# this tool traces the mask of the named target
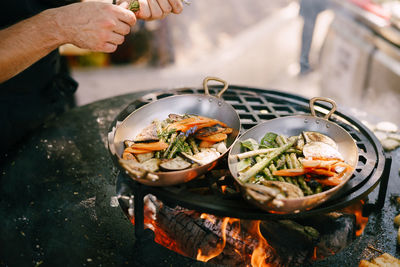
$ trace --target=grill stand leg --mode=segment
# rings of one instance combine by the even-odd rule
[[[385,165],[381,181],[380,181],[378,198],[376,204],[375,202],[375,207],[376,209],[380,209],[384,207],[386,196],[387,190],[390,174],[392,159],[390,155],[386,155],[385,158]]]
[[[145,193],[141,185],[137,183],[134,187],[134,192],[133,190],[134,196],[134,210],[135,230],[135,237],[138,239],[143,236],[144,230],[144,199]]]

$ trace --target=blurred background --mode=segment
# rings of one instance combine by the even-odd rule
[[[143,90],[179,88],[189,86],[200,87],[205,76],[215,76],[226,80],[229,84],[290,92],[307,97],[324,96],[333,98],[339,106],[349,110],[358,117],[375,117],[379,120],[388,120],[400,126],[400,19],[400,1],[368,0],[253,0],[249,1],[235,0],[192,0],[180,15],[170,15],[165,20],[148,22],[139,21],[116,52],[112,54],[92,53],[69,46],[62,47],[62,52],[71,67],[72,75],[80,84],[75,98],[78,106],[114,96]]]

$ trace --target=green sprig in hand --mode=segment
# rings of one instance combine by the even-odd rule
[[[132,12],[136,12],[140,10],[140,5],[138,0],[133,0],[135,1],[130,2],[130,5],[129,3],[128,9],[132,11]]]

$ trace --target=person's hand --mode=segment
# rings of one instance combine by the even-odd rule
[[[60,32],[61,38],[64,38],[64,42],[73,44],[81,48],[94,51],[107,52],[114,52],[118,46],[124,42],[124,36],[130,32],[131,27],[135,25],[136,21],[136,15],[127,9],[129,3],[122,3],[119,5],[113,5],[108,3],[94,2],[85,2],[81,3],[77,3],[53,9],[55,19]]]
[[[150,20],[162,19],[166,17],[170,13],[178,14],[182,12],[183,8],[182,0],[139,0],[140,10],[135,13],[137,18],[140,19],[149,21]],[[130,3],[134,0],[121,0],[117,3],[126,2]]]

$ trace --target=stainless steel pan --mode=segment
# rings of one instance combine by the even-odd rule
[[[311,115],[302,115],[290,116],[269,120],[258,125],[250,129],[240,136],[232,146],[228,158],[228,163],[230,171],[235,179],[240,185],[245,198],[263,210],[278,213],[295,213],[311,209],[321,204],[331,197],[341,189],[351,177],[353,172],[347,172],[343,178],[344,182],[326,191],[316,194],[299,198],[291,198],[281,199],[277,202],[271,197],[264,197],[259,189],[263,185],[255,185],[243,184],[238,178],[237,165],[238,161],[235,155],[241,153],[241,142],[251,137],[259,142],[267,132],[273,132],[287,136],[294,136],[298,135],[303,131],[315,131],[326,135],[330,137],[337,143],[339,151],[344,158],[345,162],[355,168],[358,162],[358,150],[355,142],[349,133],[337,124],[328,120],[336,109],[336,104],[333,100],[325,98],[312,98],[310,102]],[[324,101],[332,104],[332,108],[327,115],[323,118],[316,116],[314,108],[315,101]]]
[[[214,168],[218,160],[228,153],[230,147],[236,139],[239,133],[241,125],[239,117],[235,110],[232,106],[221,99],[222,94],[228,89],[228,84],[224,81],[218,78],[212,77],[206,77],[203,83],[205,94],[203,95],[196,94],[180,95],[168,97],[152,102],[134,111],[115,127],[109,134],[108,138],[110,151],[118,165],[134,180],[147,185],[154,186],[166,186],[179,184],[189,181]],[[131,168],[128,162],[121,159],[124,148],[124,141],[132,139],[147,126],[151,124],[155,119],[162,120],[167,118],[170,113],[179,114],[194,114],[216,119],[225,123],[231,128],[233,128],[233,132],[228,135],[227,144],[228,150],[217,159],[207,164],[194,168],[179,171],[165,172],[148,172],[144,170],[139,170]],[[224,84],[223,89],[215,96],[210,95],[208,85],[209,81],[217,81]]]

